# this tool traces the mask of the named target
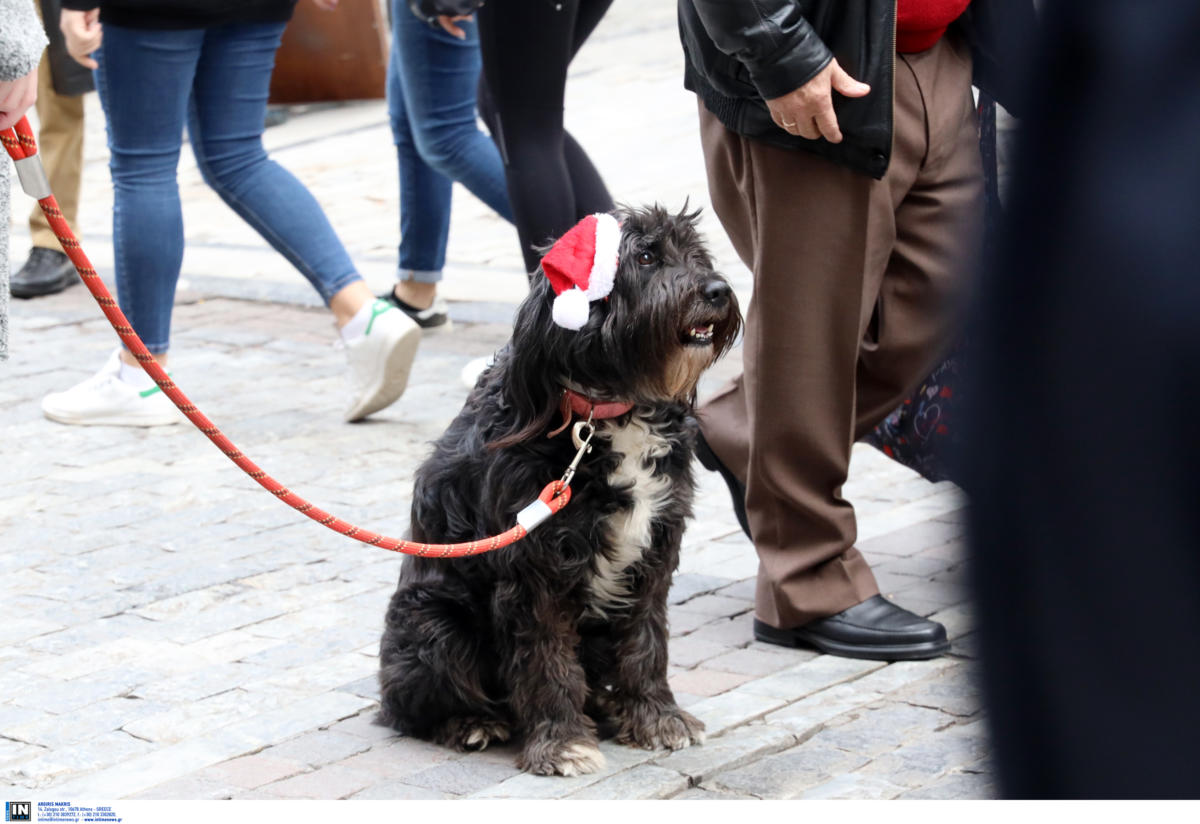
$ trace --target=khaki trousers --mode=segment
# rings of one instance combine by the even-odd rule
[[[893,152],[887,175],[880,182],[804,151],[777,148],[738,136],[701,106],[700,119],[712,203],[740,258],[754,273],[754,292],[746,315],[743,374],[700,410],[701,430],[718,457],[747,484],[747,515],[760,561],[756,602],[757,618],[775,627],[790,628],[843,610],[879,593],[873,574],[857,549],[854,507],[841,496],[853,443],[891,412],[939,360],[951,338],[964,279],[978,247],[983,187],[968,49],[948,36],[927,52],[896,56]]]
[[[79,234],[77,219],[83,161],[84,119],[84,96],[59,96],[53,88],[50,63],[47,53],[43,54],[38,71],[38,95],[35,105],[39,123],[37,137],[38,147],[51,187],[65,218],[75,232]],[[39,206],[35,204],[31,210],[29,222],[33,246],[61,251],[61,247]]]

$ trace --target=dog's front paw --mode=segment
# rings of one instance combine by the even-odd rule
[[[437,742],[461,751],[483,751],[490,743],[502,743],[510,740],[511,734],[508,724],[496,719],[472,716],[447,719],[435,733],[433,737]]]
[[[588,736],[565,741],[550,739],[535,740],[527,742],[518,761],[518,766],[526,771],[540,775],[560,775],[568,777],[596,772],[605,766],[605,757],[599,749],[597,740]]]
[[[693,744],[699,745],[705,741],[705,724],[690,714],[674,705],[664,707],[646,702],[624,706],[616,719],[618,725],[615,740],[619,743],[645,749],[663,749],[678,750]]]

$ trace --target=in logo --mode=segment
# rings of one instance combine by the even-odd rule
[[[5,809],[6,814],[5,821],[32,821],[31,810],[32,806],[31,802],[5,802]]]

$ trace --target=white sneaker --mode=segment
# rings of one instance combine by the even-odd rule
[[[119,376],[120,365],[119,350],[114,352],[102,369],[94,376],[63,392],[49,394],[42,401],[43,414],[50,420],[73,425],[157,426],[181,423],[186,419],[157,385],[141,391],[121,380]]]
[[[360,420],[396,401],[404,393],[421,335],[421,328],[405,314],[386,301],[376,300],[371,308],[372,316],[362,337],[344,344],[350,368],[351,401],[345,412],[345,420],[349,422]]]

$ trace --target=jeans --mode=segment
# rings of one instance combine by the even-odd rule
[[[361,278],[318,203],[298,179],[269,159],[261,143],[270,78],[284,23],[229,25],[187,30],[147,30],[104,25],[104,45],[97,54],[96,83],[106,118],[114,196],[113,237],[119,304],[151,353],[162,354],[169,348],[171,314],[184,248],[182,213],[176,175],[185,122],[198,166],[206,183],[312,283],[327,304],[336,291]]]
[[[389,62],[387,94],[390,119],[399,162],[400,216],[399,276],[429,283],[441,280],[449,230],[452,182],[459,181],[500,216],[511,222],[513,218],[508,200],[504,170],[498,150],[492,140],[476,126],[476,91],[481,67],[476,26],[471,20],[457,23],[468,35],[463,41],[414,17],[404,0],[393,0],[392,15],[393,38]]]

